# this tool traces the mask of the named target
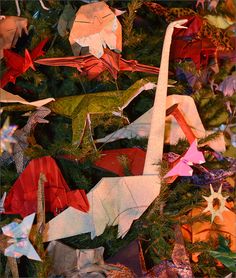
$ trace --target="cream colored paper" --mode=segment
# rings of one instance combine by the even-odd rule
[[[194,101],[192,97],[183,95],[171,95],[167,96],[166,107],[167,109],[173,105],[177,103],[179,109],[183,115],[187,123],[192,130],[197,139],[203,138],[207,136],[213,132],[206,131],[203,125],[199,115]],[[135,138],[148,137],[150,130],[150,124],[152,115],[153,107],[132,123],[102,138],[96,140],[97,144],[98,143],[112,142],[120,139],[129,138],[127,139]],[[173,145],[177,143],[179,139],[185,139],[185,135],[181,128],[174,117],[175,116],[170,115],[165,118],[165,143]],[[217,151],[224,152],[225,150],[225,142],[223,133],[216,138],[206,143],[212,148]]]
[[[0,103],[13,103],[17,102],[22,104],[31,105],[37,107],[41,107],[52,101],[56,101],[55,100],[54,98],[48,98],[36,101],[30,102],[27,101],[18,95],[15,95],[4,90],[5,89],[0,89]]]

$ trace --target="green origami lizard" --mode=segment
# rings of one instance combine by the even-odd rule
[[[90,129],[90,114],[100,114],[111,113],[115,115],[123,117],[122,113],[124,108],[137,96],[143,91],[152,89],[157,85],[153,83],[148,79],[144,78],[137,81],[131,86],[125,90],[110,91],[87,94],[78,95],[74,96],[70,96],[59,98],[52,102],[45,105],[47,107],[53,112],[60,115],[70,118],[72,121],[72,127],[73,135],[72,140],[73,144],[80,145],[87,125]],[[12,105],[10,106],[3,107],[3,110],[8,111],[28,111],[34,109],[28,105]]]

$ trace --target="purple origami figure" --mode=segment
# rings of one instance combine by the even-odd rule
[[[232,96],[236,91],[236,74],[233,74],[229,76],[224,79],[219,85],[217,89],[219,91],[223,92],[224,96]]]

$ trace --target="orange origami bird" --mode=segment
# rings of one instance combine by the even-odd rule
[[[25,51],[25,56],[23,57],[13,51],[4,49],[3,51],[4,57],[6,61],[7,71],[4,73],[0,82],[0,87],[2,88],[6,86],[9,82],[15,83],[16,78],[27,71],[30,68],[35,69],[33,62],[37,57],[44,55],[43,47],[44,47],[48,40],[48,38],[46,38],[37,45],[31,52],[30,54],[26,48]]]
[[[107,70],[110,72],[114,79],[117,79],[118,71],[133,71],[144,72],[152,74],[159,74],[159,68],[138,63],[138,61],[134,60],[126,60],[122,58],[120,54],[113,52],[107,48],[104,49],[104,53],[100,59],[99,59],[92,55],[75,56],[58,58],[49,58],[36,60],[35,62],[43,65],[60,66],[65,66],[74,67],[84,75],[88,76],[88,79],[94,79],[100,75],[103,72]]]

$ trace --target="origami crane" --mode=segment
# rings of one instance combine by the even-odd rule
[[[56,163],[53,158],[46,156],[31,161],[11,188],[5,200],[4,209],[6,214],[19,214],[23,217],[37,211],[37,199],[38,181],[41,173],[43,173],[47,179],[44,183],[45,207],[45,211],[54,213],[55,216],[63,209],[68,206],[72,206],[76,211],[81,210],[85,212],[90,208],[84,190],[77,190],[71,191],[63,177]]]
[[[32,214],[24,218],[22,222],[19,225],[17,222],[13,222],[3,227],[2,228],[3,234],[7,236],[13,238],[9,241],[14,242],[10,246],[6,248],[4,254],[11,257],[18,258],[24,255],[31,259],[39,261],[41,261],[40,257],[39,256],[35,250],[30,242],[28,237],[34,220],[35,214],[35,213]]]
[[[118,237],[124,237],[129,230],[134,220],[138,219],[150,205],[159,194],[161,181],[159,175],[159,169],[157,162],[162,159],[164,138],[164,131],[166,107],[165,107],[167,91],[168,81],[169,53],[172,35],[174,28],[182,28],[182,24],[187,20],[179,20],[170,24],[167,28],[163,46],[160,70],[155,98],[153,114],[143,174],[139,176],[129,176],[110,178],[104,178],[94,186],[87,195],[90,206],[90,211],[86,214],[70,207],[54,218],[46,224],[43,235],[43,241],[49,241],[85,233],[90,233],[92,238],[102,234],[107,226],[111,226],[118,225]]]
[[[163,177],[166,178],[174,176],[192,176],[193,171],[190,165],[197,164],[201,164],[205,162],[204,156],[202,152],[198,151],[196,141],[194,141],[190,146],[186,153],[182,156],[169,172]]]
[[[15,102],[24,104],[29,105],[31,105],[39,108],[40,107],[50,102],[56,100],[53,98],[48,98],[31,102],[29,102],[24,99],[18,95],[15,95],[4,90],[5,89],[0,88],[0,103],[15,103]]]
[[[6,60],[7,71],[4,73],[0,82],[1,88],[5,87],[9,82],[15,83],[16,78],[27,71],[31,67],[34,71],[35,69],[33,63],[34,60],[38,57],[44,54],[43,50],[42,50],[46,43],[47,43],[48,39],[45,39],[36,46],[31,52],[30,54],[26,48],[25,51],[25,56],[23,57],[13,51],[4,49],[3,53]]]
[[[103,48],[107,46],[111,49],[116,51],[121,52],[122,48],[122,29],[121,25],[116,16],[124,13],[116,9],[115,8],[114,13],[104,1],[99,1],[101,2],[86,4],[88,5],[82,5],[76,14],[76,16],[70,33],[69,40],[75,56],[80,54],[81,47],[88,47],[91,54],[99,59],[103,54]]]
[[[26,18],[13,16],[1,16],[0,23],[0,60],[3,56],[3,49],[9,49],[15,46],[19,37],[21,37],[21,36],[24,31],[27,35],[28,33],[27,27],[28,21]]]
[[[18,126],[14,125],[10,125],[9,120],[9,118],[7,118],[2,127],[0,130],[0,155],[1,155],[3,151],[7,151],[8,153],[12,153],[12,148],[11,144],[18,142],[14,139],[13,135]]]
[[[94,79],[98,77],[101,73],[108,70],[115,80],[118,76],[118,72],[123,71],[140,72],[144,72],[154,74],[159,74],[159,68],[138,63],[136,60],[126,60],[122,58],[120,54],[113,52],[106,48],[103,55],[99,59],[91,55],[77,56],[58,58],[49,58],[36,60],[35,62],[40,64],[54,66],[66,66],[73,67],[77,68],[79,72],[83,75],[88,76],[88,79]]]
[[[203,125],[197,110],[195,102],[191,96],[179,95],[172,95],[168,96],[167,95],[166,104],[167,109],[173,105],[178,103],[178,108],[182,114],[188,126],[192,131],[196,138],[203,138],[210,134],[210,131],[206,131]],[[96,143],[107,143],[122,139],[141,138],[149,136],[152,113],[153,109],[152,108],[142,115],[133,122],[126,126],[104,137],[95,140]],[[173,115],[166,116],[165,133],[165,143],[173,145],[177,143],[179,139],[185,139],[186,135]],[[215,150],[221,152],[225,151],[225,143],[223,133],[220,136],[206,143]]]

